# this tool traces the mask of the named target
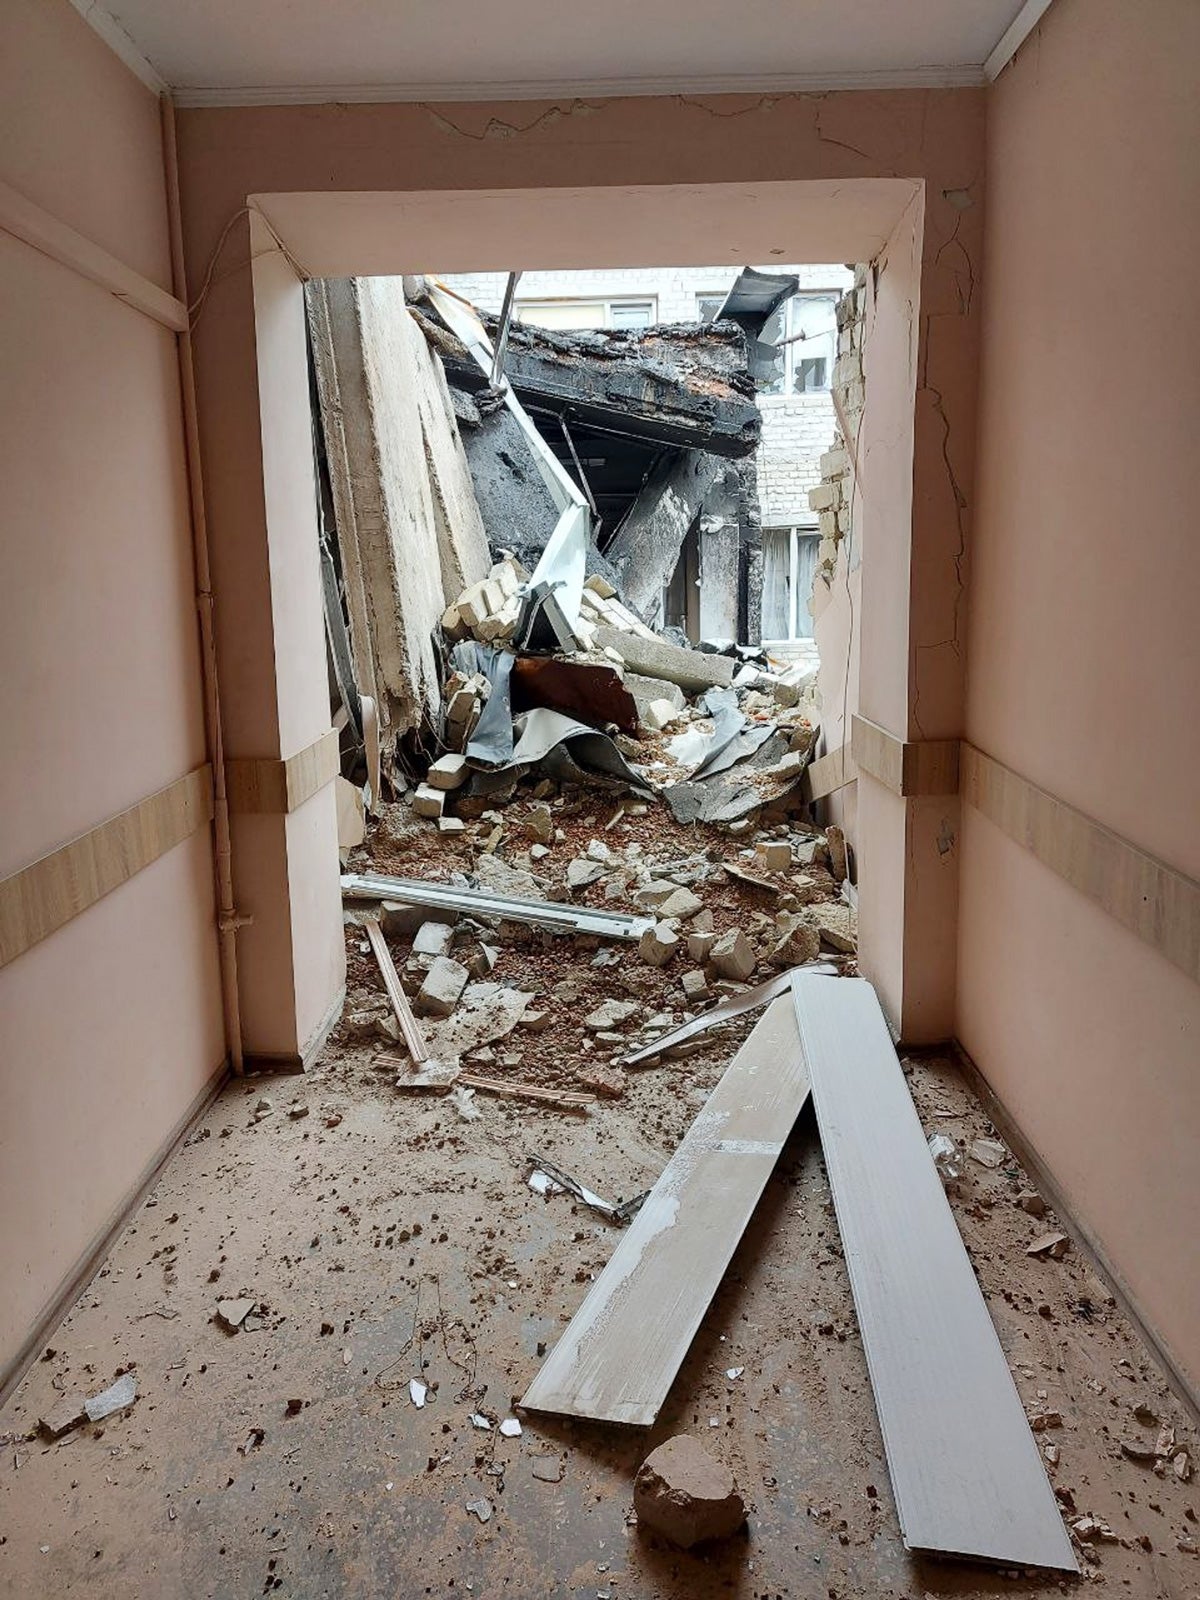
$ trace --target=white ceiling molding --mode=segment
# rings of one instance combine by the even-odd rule
[[[986,82],[982,66],[885,69],[875,72],[695,78],[648,78],[538,82],[481,82],[280,87],[190,88],[174,90],[173,99],[180,108],[205,108],[262,105],[475,102],[621,98],[650,96],[751,94],[765,97],[842,90],[982,87]]]
[[[1053,0],[1025,0],[1024,4],[985,62],[983,72],[988,82],[994,81],[1041,20]]]
[[[97,0],[70,0],[72,6],[144,85],[158,95],[168,92],[169,86],[126,31]]]

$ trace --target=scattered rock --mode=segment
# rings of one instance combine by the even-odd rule
[[[1026,1248],[1026,1254],[1032,1257],[1047,1259],[1061,1259],[1069,1247],[1070,1241],[1067,1235],[1058,1231],[1047,1233],[1038,1237]]]
[[[798,915],[784,912],[775,920],[779,936],[769,950],[768,961],[773,966],[784,969],[818,959],[820,952],[820,936],[817,929]]]
[[[694,969],[684,973],[681,979],[681,985],[689,1002],[697,1002],[707,997],[709,992],[707,981],[704,972],[699,969]]]
[[[563,1475],[561,1460],[555,1456],[545,1455],[531,1457],[531,1469],[534,1477],[542,1481],[550,1483],[560,1483]]]
[[[817,929],[820,941],[831,949],[842,953],[853,954],[857,948],[856,939],[849,925],[849,914],[845,926],[839,925],[840,919],[836,919],[839,908],[826,905],[821,908],[821,913],[817,921]]]
[[[584,1026],[594,1031],[616,1028],[629,1021],[643,1009],[637,1002],[607,999],[584,1019]]]
[[[670,700],[659,698],[645,703],[641,706],[639,715],[641,723],[652,731],[660,731],[676,720],[679,713]]]
[[[45,1437],[52,1440],[61,1437],[87,1419],[86,1397],[76,1394],[59,1398],[51,1409],[39,1418],[39,1429]]]
[[[421,924],[414,937],[410,957],[426,957],[431,961],[438,956],[448,954],[454,933],[454,926],[443,922],[427,921]]]
[[[731,1472],[689,1435],[678,1435],[652,1451],[639,1468],[634,1484],[634,1506],[640,1523],[650,1527],[683,1548],[735,1533],[745,1521],[745,1507]]]
[[[687,934],[687,951],[690,959],[699,963],[707,961],[713,945],[716,943],[717,935],[711,931],[695,931],[695,923],[692,930]]]
[[[975,1139],[969,1147],[968,1153],[973,1160],[988,1168],[994,1169],[1000,1167],[1008,1158],[1008,1153],[1005,1147],[996,1141],[984,1139]]]
[[[94,1422],[99,1421],[133,1404],[137,1393],[137,1380],[133,1373],[126,1373],[108,1388],[96,1395],[85,1400],[84,1407],[88,1419]]]
[[[1035,1191],[1024,1191],[1017,1195],[1016,1204],[1026,1213],[1037,1218],[1045,1216],[1048,1208],[1043,1198]]]
[[[439,1017],[448,1017],[455,1011],[470,977],[467,967],[447,956],[438,956],[434,960],[416,997],[415,1008],[419,1013]]]
[[[693,891],[685,887],[679,887],[658,906],[658,915],[663,919],[687,921],[703,908],[703,902]]]
[[[442,816],[445,800],[445,792],[423,782],[418,785],[413,793],[411,801],[412,809],[417,816],[437,819]]]
[[[721,977],[736,981],[744,981],[752,975],[757,961],[754,949],[741,929],[737,928],[721,936],[712,946],[709,957],[715,970]]]
[[[1188,1482],[1192,1476],[1192,1466],[1189,1452],[1181,1449],[1175,1456],[1172,1463],[1173,1470],[1177,1479],[1182,1482]]]
[[[1061,1413],[1056,1410],[1045,1410],[1028,1419],[1030,1428],[1033,1432],[1041,1432],[1051,1428],[1058,1428],[1063,1426],[1063,1419]]]
[[[469,1514],[473,1514],[482,1525],[489,1522],[493,1513],[493,1508],[491,1502],[483,1497],[467,1502],[465,1508]]]
[[[1157,1458],[1155,1447],[1152,1442],[1126,1437],[1120,1439],[1120,1446],[1122,1453],[1129,1459],[1148,1464],[1152,1464]]]
[[[256,1302],[248,1297],[239,1299],[218,1301],[216,1309],[217,1317],[230,1332],[238,1332],[246,1318],[254,1309]]]
[[[554,820],[549,805],[542,803],[532,807],[524,822],[524,831],[542,847],[548,846],[554,835]]]
[[[755,848],[756,864],[760,870],[775,873],[787,872],[792,863],[791,847],[787,841],[760,841]]]
[[[610,1099],[620,1098],[624,1094],[626,1087],[625,1074],[615,1069],[592,1065],[580,1069],[576,1075],[578,1081],[582,1086]]]
[[[436,790],[449,791],[457,789],[465,783],[471,775],[464,755],[451,753],[442,756],[429,767],[426,777],[426,785]]]
[[[577,858],[568,863],[566,874],[567,887],[573,891],[588,886],[603,877],[608,869],[604,863],[592,861],[582,858]]]
[[[668,922],[658,922],[651,928],[646,929],[641,936],[638,947],[640,957],[645,963],[654,967],[665,967],[673,958],[681,943],[680,937],[674,928]]]

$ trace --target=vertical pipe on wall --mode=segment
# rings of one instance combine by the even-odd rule
[[[191,330],[178,334],[179,367],[189,491],[196,592],[200,629],[206,739],[213,776],[214,812],[213,825],[221,985],[226,1043],[233,1072],[240,1076],[244,1072],[235,932],[247,919],[237,916],[233,894],[231,840],[219,697],[208,538],[200,460]],[[168,94],[161,97],[163,144],[174,294],[184,303],[188,303],[180,210],[174,106]]]

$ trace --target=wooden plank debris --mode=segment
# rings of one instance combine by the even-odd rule
[[[596,1095],[580,1091],[552,1089],[516,1081],[495,1079],[470,1072],[461,1072],[455,1083],[492,1095],[519,1099],[553,1108],[584,1114],[596,1103]]]
[[[809,1086],[789,996],[776,999],[734,1058],[523,1399],[528,1409],[643,1426],[654,1422],[807,1095]]]
[[[407,1049],[413,1061],[418,1064],[428,1061],[429,1054],[423,1034],[412,1011],[399,979],[391,954],[378,923],[370,920],[366,925],[366,930]]]
[[[1008,1566],[1077,1570],[1072,1549],[1001,1347],[930,1154],[875,993],[868,981],[796,975],[792,984],[796,1019],[809,1074],[828,1173],[905,1544],[910,1548],[989,1560]]]

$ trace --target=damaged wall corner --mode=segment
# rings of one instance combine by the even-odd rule
[[[833,376],[833,394],[838,423],[830,448],[821,457],[821,484],[810,492],[810,508],[817,512],[821,538],[814,572],[811,610],[820,663],[817,686],[825,753],[832,753],[849,741],[850,719],[858,711],[859,655],[855,619],[861,617],[861,488],[854,470],[865,403],[864,352],[868,293],[866,266],[855,267],[854,286],[842,296],[837,308],[838,357]],[[857,819],[857,789],[850,783],[824,800],[824,815],[841,826],[853,845]]]
[[[381,732],[392,735],[413,729],[440,701],[439,672],[432,641],[449,596],[487,575],[490,553],[441,363],[407,313],[399,278],[314,280],[306,289],[310,333],[356,665],[366,681],[369,662],[378,692]]]

